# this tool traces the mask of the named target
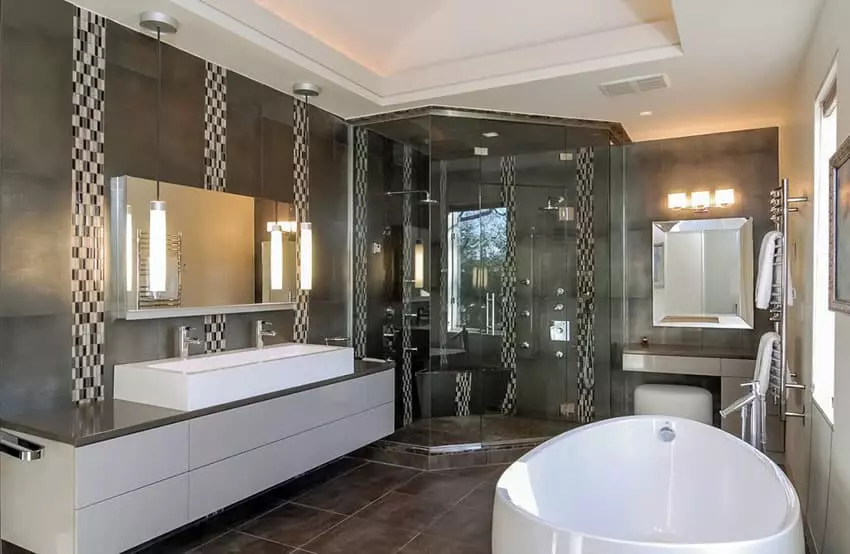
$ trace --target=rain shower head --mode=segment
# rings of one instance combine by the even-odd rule
[[[431,198],[429,191],[419,190],[409,190],[407,191],[392,191],[384,193],[387,196],[400,196],[412,194],[424,194],[425,198],[417,202],[422,205],[436,205],[440,202]]]

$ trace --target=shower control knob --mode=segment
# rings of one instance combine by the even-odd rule
[[[563,296],[565,293],[565,289],[561,287],[558,287],[555,292],[556,296]]]
[[[555,353],[555,358],[560,359],[564,358],[564,354],[562,351],[558,351],[556,352]]]
[[[554,311],[563,311],[564,309],[564,304],[558,303],[553,307]]]
[[[529,318],[531,314],[529,310],[524,310],[519,314],[524,318]]]
[[[519,345],[521,349],[526,350],[530,349],[530,344],[527,342],[523,342]]]
[[[518,282],[523,285],[528,286],[532,283],[531,282],[530,279],[526,278],[524,279],[519,279]]]

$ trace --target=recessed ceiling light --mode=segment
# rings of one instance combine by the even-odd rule
[[[652,116],[654,112],[650,111],[643,111],[638,114],[641,116]]]
[[[494,131],[488,131],[490,132],[486,132],[482,133],[482,136],[486,138],[494,138],[499,136],[499,133]]]

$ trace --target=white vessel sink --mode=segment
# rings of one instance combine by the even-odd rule
[[[114,398],[185,411],[197,410],[347,375],[354,373],[353,348],[306,344],[283,344],[257,349],[249,349],[195,356],[185,360],[171,359],[116,365],[114,372]]]

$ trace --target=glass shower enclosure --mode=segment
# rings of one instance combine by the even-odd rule
[[[354,343],[356,356],[397,360],[397,432],[387,440],[437,449],[533,443],[610,414],[610,319],[608,217],[610,147],[618,138],[608,123],[442,108],[426,108],[359,119],[354,122]]]

